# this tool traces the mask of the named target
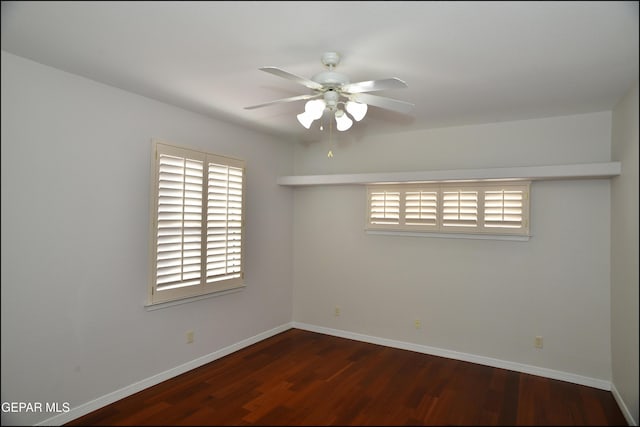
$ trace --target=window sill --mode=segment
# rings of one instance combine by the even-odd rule
[[[232,289],[210,293],[208,294],[195,296],[176,300],[152,304],[153,303],[148,303],[144,306],[146,311],[153,311],[170,307],[183,304],[190,303],[195,301],[217,297],[226,295],[244,290],[247,285],[242,285],[241,287],[237,287]]]
[[[372,235],[406,236],[407,237],[422,237],[443,238],[462,239],[485,240],[519,241],[529,241],[531,237],[530,235],[506,235],[484,234],[447,233],[427,232],[401,231],[383,230],[365,230],[367,234]]]

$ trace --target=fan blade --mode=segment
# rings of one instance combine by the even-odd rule
[[[398,100],[365,93],[359,93],[352,96],[349,98],[353,101],[363,103],[374,106],[395,111],[402,113],[409,113],[414,106],[414,104],[403,101]]]
[[[303,100],[311,99],[320,97],[324,94],[320,93],[321,94],[311,94],[303,95],[287,98],[276,100],[269,102],[257,105],[246,107],[243,109],[254,109],[271,105],[280,103],[284,103],[296,101]]]
[[[341,87],[341,91],[352,93],[356,93],[369,92],[390,89],[407,88],[408,86],[405,82],[400,79],[394,77],[386,79],[357,82],[355,83],[347,84]]]
[[[318,83],[313,81],[293,74],[276,67],[261,67],[260,70],[273,74],[277,76],[285,78],[296,82],[311,89],[318,90],[322,89],[324,87]]]

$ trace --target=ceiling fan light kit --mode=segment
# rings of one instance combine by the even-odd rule
[[[365,116],[368,109],[367,104],[351,101],[347,101],[346,105],[346,109],[349,114],[357,121],[361,121]]]
[[[406,102],[367,93],[386,89],[407,88],[407,83],[395,77],[379,80],[375,80],[352,83],[346,75],[334,71],[335,66],[340,62],[340,55],[335,52],[325,52],[320,60],[329,69],[315,75],[310,79],[303,78],[276,67],[262,67],[260,70],[294,81],[314,91],[314,94],[302,95],[278,100],[244,108],[253,109],[276,104],[304,100],[308,100],[305,104],[304,112],[297,115],[298,122],[308,130],[314,121],[322,118],[325,113],[329,113],[336,119],[336,130],[345,131],[352,127],[353,120],[360,121],[364,118],[370,105],[403,113],[407,113],[413,108],[413,104]]]
[[[347,115],[343,110],[338,109],[335,113],[336,125],[336,129],[339,131],[343,131],[347,130],[352,126],[353,122]]]

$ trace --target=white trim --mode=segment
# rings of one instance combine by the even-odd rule
[[[615,400],[624,416],[629,426],[636,426],[639,424],[634,419],[631,413],[625,403],[622,397],[613,383],[612,383],[611,387],[611,391]]]
[[[447,238],[468,239],[491,240],[522,241],[530,241],[530,236],[502,235],[482,234],[478,233],[474,234],[470,233],[465,234],[463,233],[447,233],[425,232],[394,231],[389,231],[373,230],[367,229],[365,234],[376,235],[404,236],[411,237],[424,237]]]
[[[120,389],[71,409],[69,412],[60,414],[40,422],[34,425],[40,426],[62,425],[98,409],[150,387],[223,357],[292,328],[292,323],[289,322],[236,343],[163,372]]]
[[[386,172],[374,173],[346,174],[282,176],[277,179],[278,185],[291,186],[358,184],[444,181],[479,180],[501,180],[522,179],[533,180],[603,178],[610,178],[621,174],[621,162],[602,162],[600,163],[555,165],[513,167],[478,169],[439,170],[431,171]]]
[[[245,289],[246,283],[241,286],[227,290],[210,293],[182,299],[152,304],[153,303],[148,303],[144,305],[146,311],[152,311],[165,308],[192,302],[194,301],[216,297],[222,296],[241,291]]]
[[[39,426],[62,425],[103,407],[172,378],[233,353],[261,341],[293,328],[395,348],[479,364],[568,382],[600,389],[612,392],[626,419],[630,425],[637,425],[616,389],[607,381],[549,369],[470,354],[417,344],[377,337],[298,322],[289,322],[206,355],[120,389],[71,409],[69,412],[57,415],[33,425]]]
[[[304,330],[360,341],[432,355],[494,367],[568,382],[609,391],[611,390],[611,382],[555,370],[492,358],[438,348],[418,344],[399,341],[340,330],[297,322],[293,322],[293,327]]]

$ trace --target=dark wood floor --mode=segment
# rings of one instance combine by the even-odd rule
[[[610,392],[536,376],[299,330],[292,329],[133,395],[72,421],[66,425],[421,425],[627,425],[625,420]]]

